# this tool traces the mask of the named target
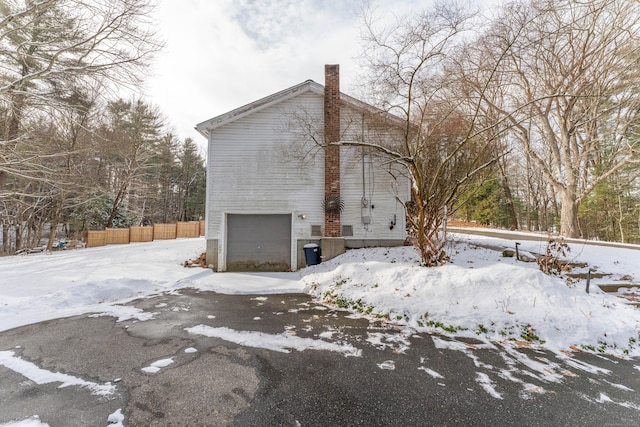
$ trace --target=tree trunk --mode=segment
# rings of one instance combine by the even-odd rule
[[[580,237],[578,222],[578,204],[575,198],[575,195],[568,191],[563,191],[561,195],[561,208],[560,215],[561,219],[560,228],[560,233],[564,236],[570,238],[575,238]]]
[[[124,198],[124,195],[128,187],[128,177],[124,184],[120,188],[114,200],[110,214],[105,224],[105,228],[111,228],[116,215],[121,203]]]
[[[526,153],[526,225],[527,231],[532,231],[531,210],[532,197],[531,196],[531,187],[530,164],[530,158],[528,153]]]
[[[22,233],[21,227],[19,223],[17,223],[15,227],[15,251],[22,249],[22,237],[21,233]]]
[[[625,243],[625,233],[623,217],[624,219],[624,213],[622,203],[622,198],[620,193],[618,190],[618,214],[617,223],[619,228],[620,236],[620,242]]]
[[[53,244],[57,236],[57,231],[58,225],[61,220],[64,203],[65,196],[61,195],[60,201],[51,221],[50,235],[47,244],[47,251],[51,251],[53,247]]]
[[[510,230],[518,230],[518,222],[513,198],[508,179],[504,170],[500,168],[501,181],[506,201],[506,205],[507,213],[509,217],[509,223]]]
[[[2,250],[0,251],[0,255],[7,255],[9,252],[10,247],[9,242],[9,225],[3,222],[2,227]]]

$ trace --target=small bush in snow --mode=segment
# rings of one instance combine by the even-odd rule
[[[569,245],[565,242],[563,237],[553,238],[555,237],[550,237],[548,241],[547,247],[544,255],[538,258],[537,262],[541,271],[546,274],[551,275],[559,275],[563,272],[569,270],[570,268],[566,262],[562,260],[570,250]]]

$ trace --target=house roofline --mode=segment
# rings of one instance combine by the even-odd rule
[[[242,106],[223,114],[200,123],[195,126],[196,130],[205,137],[208,137],[208,132],[229,123],[255,112],[259,111],[272,105],[283,101],[301,93],[312,92],[322,95],[324,94],[324,87],[312,80],[307,80],[301,83],[270,95]]]
[[[270,95],[225,113],[202,122],[196,125],[195,130],[208,139],[209,132],[217,128],[253,113],[293,97],[301,93],[312,92],[324,96],[324,86],[309,79],[301,83]],[[340,100],[358,109],[374,114],[385,114],[396,120],[402,120],[401,118],[350,96],[340,92]]]

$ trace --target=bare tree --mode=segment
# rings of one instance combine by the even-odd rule
[[[35,139],[45,142],[39,151],[50,155],[46,163],[51,175],[50,179],[41,180],[42,185],[49,189],[51,205],[49,215],[44,219],[52,225],[46,248],[50,250],[57,237],[57,225],[67,218],[69,210],[78,204],[86,201],[95,184],[91,178],[91,159],[94,153],[96,139],[94,135],[94,129],[97,124],[100,111],[96,105],[98,93],[87,89],[70,94],[60,101],[72,104],[71,108],[64,109],[52,108],[49,115],[49,126],[43,130],[47,133],[38,135]]]
[[[304,145],[294,154],[297,159],[308,161],[314,158],[315,148],[330,145],[358,147],[392,169],[391,175],[404,174],[411,182],[411,201],[397,199],[405,208],[412,237],[426,267],[446,262],[446,219],[464,203],[463,195],[474,180],[499,158],[491,147],[503,128],[481,120],[481,97],[469,98],[468,93],[460,89],[468,78],[466,71],[458,62],[458,55],[467,53],[460,48],[474,33],[475,15],[452,3],[442,3],[422,13],[398,18],[395,25],[387,28],[377,27],[372,13],[365,11],[363,29],[366,47],[361,59],[366,71],[361,78],[364,96],[374,107],[360,106],[356,114],[343,113],[341,120],[346,123],[339,141],[325,143],[320,126],[312,115],[299,110],[288,116],[290,128],[316,145]],[[490,71],[485,78],[493,78]]]
[[[149,16],[154,6],[153,0],[3,0],[0,4],[0,199],[6,208],[0,211],[4,236],[11,236],[16,242],[13,249],[19,249],[24,235],[38,241],[36,229],[45,222],[56,222],[70,205],[77,202],[87,179],[77,178],[85,165],[80,158],[90,152],[91,129],[87,122],[86,98],[95,100],[95,94],[124,86],[133,88],[140,85],[150,60],[162,44],[156,39]],[[3,247],[8,247],[9,242],[3,240]],[[11,226],[15,231],[4,233]],[[50,241],[55,237],[55,225]]]
[[[463,50],[459,49],[474,34],[472,30],[475,15],[453,3],[441,3],[420,14],[400,18],[394,26],[384,29],[377,28],[371,14],[366,12],[364,29],[366,48],[362,59],[367,72],[363,79],[373,102],[402,122],[401,135],[390,143],[379,144],[371,141],[340,141],[345,145],[362,145],[370,147],[406,169],[412,184],[412,201],[406,206],[411,233],[425,266],[434,266],[446,261],[446,234],[444,228],[447,216],[457,210],[462,203],[461,196],[473,179],[497,160],[490,148],[496,133],[486,132],[494,126],[481,126],[479,103],[458,90],[466,84],[467,77],[457,62]]]
[[[161,46],[155,36],[149,21],[149,15],[153,7],[152,0],[4,0],[0,4],[0,120],[2,127],[0,134],[0,188],[10,173],[15,173],[24,162],[18,147],[20,139],[28,136],[29,130],[24,121],[42,106],[68,108],[69,104],[58,105],[56,101],[79,86],[79,82],[99,82],[109,85],[138,85],[152,56]],[[28,167],[24,174],[29,175]]]
[[[627,165],[638,160],[638,124],[640,109],[640,99],[637,95],[640,79],[637,64],[640,52],[640,3],[632,0],[596,0],[581,2],[569,0],[528,0],[510,4],[494,22],[492,29],[478,46],[488,56],[498,52],[508,52],[500,68],[500,97],[489,91],[483,91],[483,101],[492,108],[499,111],[512,127],[513,135],[534,167],[541,171],[546,181],[559,198],[561,205],[560,232],[570,238],[581,235],[578,225],[578,207],[597,184]]]

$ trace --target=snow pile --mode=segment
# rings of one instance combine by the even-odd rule
[[[489,340],[542,344],[555,352],[575,347],[587,350],[604,351],[624,355],[640,355],[640,349],[637,343],[640,326],[640,311],[625,304],[623,300],[599,290],[593,281],[589,295],[584,290],[585,283],[575,279],[568,284],[566,278],[544,275],[535,263],[518,262],[515,258],[504,258],[499,248],[513,246],[513,242],[496,239],[459,236],[451,248],[452,263],[436,268],[419,267],[416,251],[412,247],[354,250],[325,264],[308,268],[305,275],[306,291],[321,299],[338,307],[381,318],[422,331],[434,331]],[[578,248],[582,259],[592,257],[611,272],[620,271],[627,275],[637,273],[635,259],[639,253],[634,249],[592,248]],[[522,244],[522,251],[544,252],[545,243],[531,242]],[[471,246],[479,241],[493,245],[497,250]]]

